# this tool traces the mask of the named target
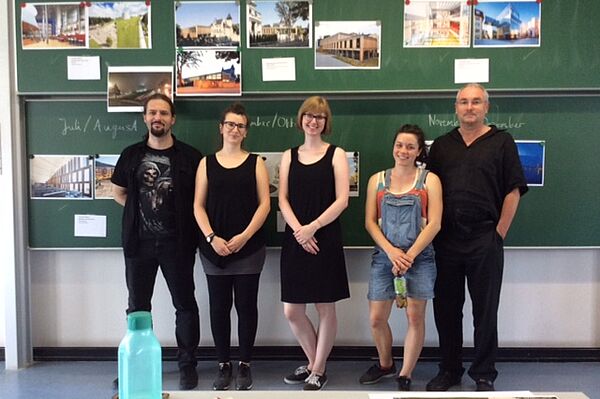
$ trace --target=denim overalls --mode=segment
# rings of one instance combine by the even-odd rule
[[[386,238],[395,246],[405,251],[409,249],[415,241],[422,228],[422,214],[421,197],[412,193],[400,195],[395,195],[389,192],[391,169],[385,171],[384,186],[384,193],[381,203],[381,216],[380,227]],[[433,290],[436,272],[433,247],[431,242],[416,258],[412,266],[405,275],[407,282],[408,296],[419,299],[430,299],[434,297]],[[380,247],[375,246],[372,261],[371,280],[369,284],[369,300],[384,300],[396,298],[393,286],[393,276],[391,262],[384,251]],[[424,169],[419,169],[419,174],[414,189],[422,191],[428,171]],[[378,191],[382,190],[380,185]]]

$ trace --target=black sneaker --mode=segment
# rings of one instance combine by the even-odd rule
[[[197,387],[198,383],[198,375],[195,366],[188,365],[181,368],[180,371],[179,390],[191,390]]]
[[[253,385],[250,367],[248,363],[239,362],[236,378],[236,390],[250,390]]]
[[[481,378],[476,381],[476,391],[495,391],[494,383],[490,380]]]
[[[398,391],[410,391],[411,381],[411,379],[407,377],[403,376],[400,376],[396,378],[397,386]]]
[[[392,377],[396,374],[396,368],[394,363],[389,369],[384,369],[380,367],[379,363],[376,363],[367,370],[359,379],[359,384],[367,385],[374,384],[378,382],[383,378],[387,378]]]
[[[451,387],[457,385],[461,383],[461,376],[452,373],[447,371],[440,371],[437,376],[432,379],[426,386],[426,391],[447,391]]]
[[[229,389],[232,376],[231,362],[227,362],[225,363],[219,363],[219,368],[217,376],[213,384],[213,390],[227,390]]]
[[[306,383],[304,386],[303,390],[306,391],[315,391],[320,390],[326,385],[327,381],[327,377],[324,373],[323,375],[311,374],[306,381]]]
[[[310,375],[311,373],[307,366],[300,366],[291,374],[285,377],[284,378],[284,382],[287,384],[293,384],[291,385],[305,383]]]

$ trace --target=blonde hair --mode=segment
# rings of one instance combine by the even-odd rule
[[[321,113],[326,115],[326,119],[324,128],[321,134],[330,134],[332,125],[331,118],[332,120],[332,114],[328,102],[324,97],[320,96],[311,96],[304,101],[300,107],[297,114],[296,125],[297,128],[302,131],[302,118],[305,113]]]

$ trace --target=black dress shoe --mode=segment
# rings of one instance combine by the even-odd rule
[[[411,381],[411,379],[407,377],[403,376],[400,376],[396,378],[396,379],[398,391],[410,391]]]
[[[197,387],[198,383],[198,375],[195,366],[185,366],[180,369],[180,373],[179,388],[181,390],[191,390]]]
[[[478,379],[476,382],[476,391],[495,391],[493,381],[485,379],[481,378],[483,379]]]
[[[446,391],[453,386],[457,385],[461,383],[461,376],[452,373],[447,371],[440,371],[437,376],[432,379],[426,386],[426,391]]]

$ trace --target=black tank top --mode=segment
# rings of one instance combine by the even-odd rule
[[[257,154],[249,154],[246,160],[236,168],[225,168],[219,164],[214,154],[206,157],[206,163],[208,183],[207,188],[206,209],[211,226],[216,235],[227,240],[240,233],[247,227],[258,207],[258,196],[256,186],[256,170]],[[240,259],[255,252],[265,244],[265,238],[262,226],[239,252],[225,257],[221,257],[215,253],[211,245],[202,237],[200,241],[200,252],[214,264],[222,267],[234,260]]]

